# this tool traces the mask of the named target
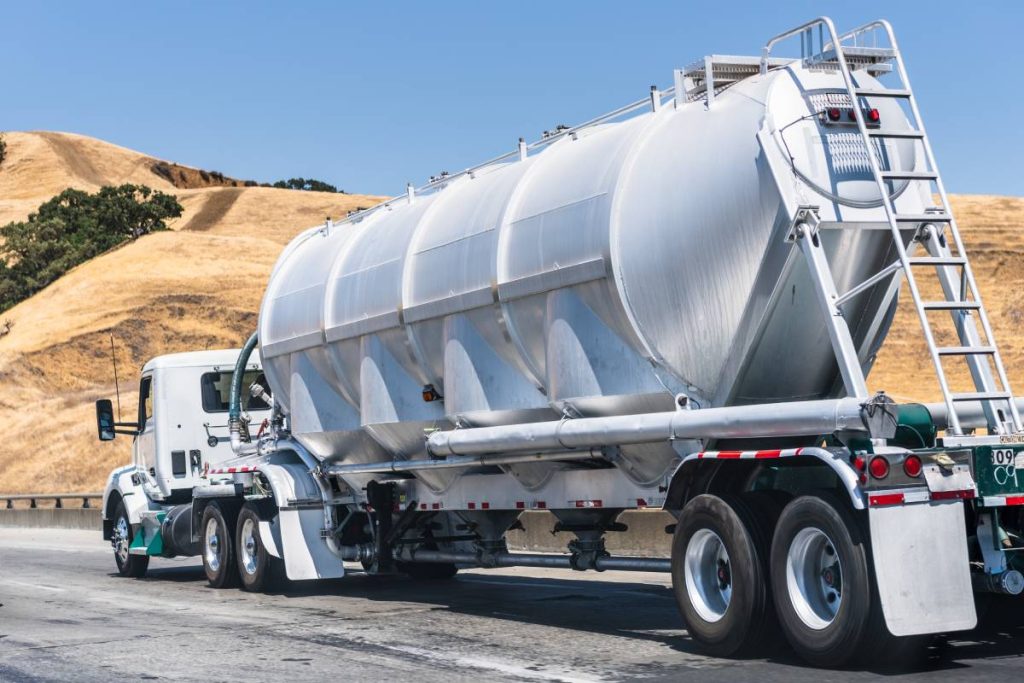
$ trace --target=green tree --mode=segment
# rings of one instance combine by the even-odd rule
[[[39,291],[75,266],[125,242],[153,232],[166,229],[166,219],[181,216],[182,208],[175,197],[141,185],[104,186],[95,195],[71,188],[44,203],[26,221],[14,222],[0,228],[0,312]]]
[[[306,179],[301,178],[291,178],[287,180],[280,180],[273,183],[273,187],[283,189],[289,189],[307,191],[339,193],[345,193],[335,186],[319,180],[313,179]]]

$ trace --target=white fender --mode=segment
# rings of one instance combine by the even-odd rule
[[[124,502],[130,523],[134,525],[141,523],[141,512],[150,509],[153,505],[142,486],[135,484],[132,480],[132,474],[136,472],[136,468],[133,464],[113,470],[105,487],[102,504],[102,516],[103,520],[109,520],[108,511],[108,501],[115,492],[121,496]]]

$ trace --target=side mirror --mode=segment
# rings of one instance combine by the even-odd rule
[[[96,401],[96,416],[99,441],[111,441],[119,434],[134,436],[138,434],[139,426],[137,423],[127,423],[115,421],[112,403],[109,399],[101,399]]]
[[[98,432],[98,437],[100,441],[111,441],[116,437],[115,423],[112,402],[108,399],[96,400],[96,416]]]

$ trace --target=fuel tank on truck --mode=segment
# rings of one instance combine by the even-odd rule
[[[712,103],[661,98],[644,113],[573,130],[498,162],[443,179],[337,224],[305,231],[285,250],[275,267],[261,307],[259,330],[264,370],[294,435],[321,459],[356,463],[398,458],[426,458],[425,437],[431,430],[670,410],[684,395],[692,408],[822,398],[844,391],[806,264],[787,236],[799,206],[815,206],[838,290],[844,291],[895,260],[887,221],[856,126],[829,120],[827,109],[853,107],[839,74],[793,63],[737,82],[716,94]],[[846,306],[847,318],[866,370],[891,321],[897,288],[885,280]],[[676,459],[671,446],[624,447],[614,464],[638,484],[654,483]],[[910,139],[880,140],[872,150],[885,170],[916,170],[923,162]],[[560,462],[504,466],[526,489],[542,486]],[[890,185],[898,211],[921,214],[931,199],[900,181]],[[887,129],[910,128],[898,103],[880,98],[856,106],[875,109]],[[415,472],[436,493],[460,475],[453,469]],[[877,83],[864,72],[855,72],[861,87]]]

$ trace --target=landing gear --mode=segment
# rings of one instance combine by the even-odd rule
[[[115,511],[111,541],[118,573],[124,577],[142,578],[148,569],[149,555],[135,555],[130,553],[129,549],[134,536],[124,502],[120,501]]]
[[[214,588],[234,587],[239,581],[239,574],[235,559],[234,535],[234,524],[229,522],[225,512],[217,502],[212,502],[204,510],[201,522],[203,567],[210,586]]]

